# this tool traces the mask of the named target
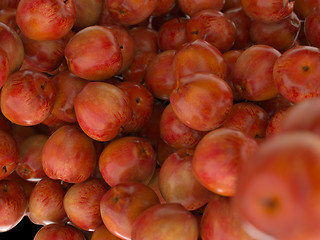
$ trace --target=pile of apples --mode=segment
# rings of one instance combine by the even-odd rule
[[[73,0],[0,0],[0,15],[0,232],[9,232],[24,218],[41,227],[34,240],[223,240],[319,240],[320,234],[320,0]]]

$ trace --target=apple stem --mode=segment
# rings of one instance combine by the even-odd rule
[[[4,170],[6,174],[7,172],[7,167],[5,166],[3,166],[3,170]]]
[[[42,90],[44,90],[47,84],[47,81],[45,81],[43,85],[41,87]]]

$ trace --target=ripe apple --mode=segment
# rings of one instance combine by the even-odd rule
[[[21,185],[16,182],[12,180],[0,180],[0,200],[1,204],[0,211],[1,216],[0,223],[0,232],[5,232],[15,227],[21,220],[23,218],[27,208],[27,200],[26,195]]]
[[[50,225],[43,226],[37,233],[34,238],[34,240],[86,240],[86,239],[83,233],[78,229],[70,225],[52,224],[48,224]]]
[[[16,16],[16,20],[19,27],[23,34],[27,37],[34,40],[53,40],[58,39],[66,35],[70,31],[74,24],[76,20],[76,12],[73,0],[50,0],[46,1],[38,0],[20,0],[20,1],[17,7]]]

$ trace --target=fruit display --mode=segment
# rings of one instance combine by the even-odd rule
[[[0,240],[14,239],[15,233],[32,240],[320,240],[320,0],[0,0]]]

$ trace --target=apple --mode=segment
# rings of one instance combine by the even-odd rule
[[[76,19],[73,28],[80,29],[93,25],[97,25],[101,15],[102,9],[103,0],[73,0],[76,14]]]
[[[181,204],[177,203],[165,203],[163,204],[158,204],[148,208],[139,215],[135,221],[132,227],[131,239],[134,240],[160,239],[165,240],[198,240],[199,230],[198,223],[196,217],[190,212],[184,208]]]
[[[177,0],[179,6],[184,13],[190,16],[194,15],[193,14],[202,10],[209,9],[218,10],[218,11],[222,10],[223,7],[225,3],[225,0],[213,0],[215,1],[209,0],[196,0],[198,1],[190,0]]]
[[[48,117],[54,105],[56,94],[50,78],[43,73],[33,70],[23,70],[12,73],[3,86],[1,94],[1,110],[5,117],[15,124],[27,126],[37,125]]]
[[[75,115],[81,129],[91,138],[98,141],[109,141],[118,135],[121,131],[121,127],[125,125],[132,117],[132,110],[129,98],[121,89],[111,84],[103,82],[91,82],[86,84],[80,92],[76,96],[74,102]]]
[[[110,142],[104,149],[100,155],[99,160],[99,166],[100,172],[105,181],[112,187],[119,183],[131,181],[140,182],[146,184],[150,181],[155,170],[156,164],[155,152],[151,144],[146,140],[140,137],[127,136],[125,137],[120,137]]]
[[[100,226],[95,229],[90,240],[121,240],[121,238],[119,238],[114,235],[106,228],[104,224],[101,224]]]
[[[317,7],[310,11],[310,12],[305,19],[304,26],[304,30],[306,38],[306,39],[310,45],[316,47],[320,47],[320,40],[319,35],[320,27],[319,29],[320,17],[320,11],[319,7]]]
[[[103,196],[101,200],[100,207],[102,219],[104,224],[109,231],[114,235],[122,239],[131,240],[131,235],[132,225],[137,218],[144,210],[148,209],[153,206],[159,204],[159,200],[157,195],[151,188],[144,184],[136,182],[127,182],[123,183],[120,183],[110,188]]]
[[[46,1],[38,0],[20,0],[20,1],[17,7],[16,16],[16,20],[20,30],[27,37],[34,40],[53,40],[61,38],[69,32],[73,26],[76,20],[76,12],[73,0],[50,0]]]
[[[1,205],[0,212],[1,216],[0,225],[0,232],[4,232],[8,231],[16,226],[23,218],[27,208],[27,199],[24,190],[20,184],[12,180],[8,180],[0,180],[0,197]]]
[[[70,187],[66,193],[63,200],[63,205],[67,215],[69,219],[73,224],[81,229],[88,231],[94,231],[97,227],[103,223],[100,212],[100,203],[101,199],[105,193],[108,189],[107,184],[101,179],[96,178],[92,178],[81,183],[77,183]]]
[[[132,38],[134,44],[134,48],[136,53],[141,51],[146,52],[153,52],[158,53],[158,48],[159,50],[158,43],[158,32],[154,29],[143,26],[136,26],[127,30],[127,31]]]
[[[45,225],[53,223],[66,223],[68,219],[67,215],[63,206],[63,200],[67,190],[62,184],[60,180],[54,180],[46,176],[45,176],[36,184],[31,192],[29,199],[29,211],[28,216],[31,221],[35,224],[41,225]]]
[[[2,71],[0,73],[0,89],[7,80],[9,75],[9,60],[7,54],[4,50],[0,48],[0,67]]]
[[[101,81],[116,75],[122,66],[122,58],[119,44],[111,29],[104,26],[98,26],[96,25],[87,27],[81,30],[74,35],[67,44],[64,51],[65,57],[70,71],[77,76],[92,81]]]
[[[48,224],[50,225],[43,226],[37,233],[34,238],[34,240],[86,240],[85,236],[84,235],[81,231],[74,227],[70,225],[52,224]]]
[[[4,179],[10,175],[16,168],[17,167],[19,162],[20,154],[17,143],[16,142],[12,135],[2,130],[0,130],[0,170],[1,168],[0,175],[0,180]]]

